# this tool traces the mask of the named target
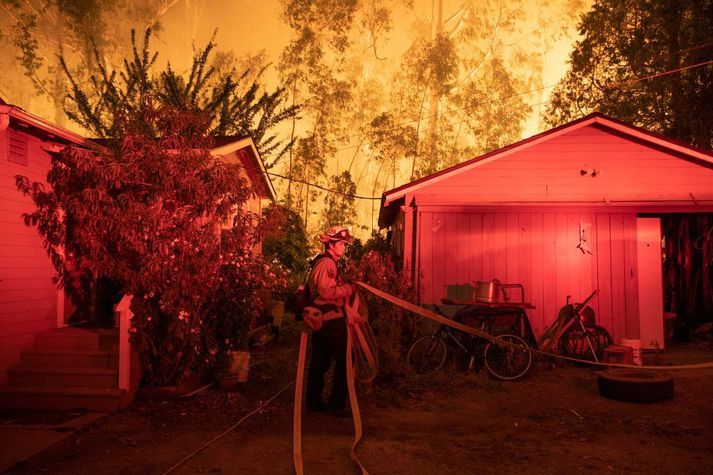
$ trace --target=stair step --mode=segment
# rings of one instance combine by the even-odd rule
[[[23,367],[48,366],[55,367],[118,367],[118,351],[114,350],[81,349],[75,348],[66,349],[60,348],[32,348],[22,352],[20,365]]]
[[[91,411],[108,412],[116,411],[127,406],[131,401],[131,397],[128,391],[111,388],[89,388],[58,386],[54,387],[32,387],[0,386],[0,407],[10,409],[35,409],[39,408],[46,409],[86,409]]]
[[[109,350],[118,343],[118,329],[89,329],[70,327],[65,327],[41,332],[35,335],[35,348],[86,349],[100,349]]]
[[[118,368],[77,367],[46,367],[42,366],[34,367],[29,366],[24,367],[9,368],[7,372],[8,380],[8,386],[17,387],[21,386],[32,387],[55,387],[59,386],[66,387],[105,388],[116,388],[118,384]]]

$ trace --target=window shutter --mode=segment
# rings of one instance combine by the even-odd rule
[[[8,161],[17,164],[24,166],[28,166],[28,135],[21,132],[10,129],[8,131],[9,144],[8,151]]]

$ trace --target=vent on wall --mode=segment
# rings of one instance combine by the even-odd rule
[[[10,129],[9,133],[8,161],[24,166],[28,166],[28,137],[26,134]]]

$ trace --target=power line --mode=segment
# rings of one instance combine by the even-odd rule
[[[685,70],[703,66],[713,64],[713,60],[707,61],[647,76],[641,77],[626,81],[622,81],[609,85],[608,88],[612,88],[618,85],[626,85],[653,79]],[[373,197],[351,194],[332,189],[313,183],[293,178],[292,181],[311,186],[330,193],[334,193],[353,198],[373,201],[382,199],[379,197]],[[459,121],[449,122],[448,125],[463,124],[467,124],[478,119],[474,118],[467,119],[463,118]],[[528,91],[497,99],[498,100],[507,100],[532,91]],[[284,179],[289,179],[289,177],[271,172],[265,172],[269,175]],[[354,145],[337,149],[335,151],[340,151],[359,147],[362,145]],[[534,107],[548,103],[544,101],[534,104],[529,105],[526,107]],[[545,86],[534,90],[535,91],[554,86]],[[495,98],[494,100],[481,103],[479,105],[495,102]],[[380,130],[387,130],[397,129],[395,127]],[[456,112],[467,108],[450,111]],[[358,134],[357,136],[364,134]]]
[[[699,67],[713,64],[713,60],[709,60],[703,62],[665,71],[647,76],[638,77],[630,80],[615,82],[605,87],[608,89],[612,89],[618,86],[622,86],[648,80]],[[418,119],[423,120],[435,117],[476,108],[483,105],[506,101],[517,97],[557,86],[557,84],[551,84],[549,85],[499,98],[481,102],[475,105],[454,110],[434,114]],[[417,120],[403,122],[392,127],[388,127],[383,129],[375,129],[382,131],[398,130],[400,126],[418,122]],[[349,146],[336,149],[337,152],[361,146],[359,145],[349,145]],[[358,133],[345,138],[359,137],[368,133]],[[540,105],[545,103],[539,103],[537,104],[532,104],[532,106]],[[399,136],[395,134],[389,137],[392,138]],[[467,119],[466,123],[476,119]],[[447,125],[453,125],[456,122],[452,122]]]
[[[618,83],[614,83],[607,86],[607,89],[611,89],[617,86],[633,84],[634,83],[657,78],[678,72],[703,66],[713,64],[713,60],[709,60],[692,65],[686,66],[679,68],[662,72],[647,76],[633,79],[628,81],[622,81]]]
[[[438,112],[433,114],[415,119],[402,122],[390,127],[373,129],[373,130],[386,132],[399,130],[403,126],[419,122],[423,120],[472,109],[485,105],[509,100],[520,96],[527,95],[537,92],[556,87],[559,83],[554,83],[529,90],[515,93],[511,95],[497,98],[491,100],[480,102],[474,105],[442,112]],[[612,88],[621,85],[631,84],[645,80],[654,78],[713,63],[713,60],[704,62],[672,70],[666,71],[653,75],[611,84],[607,87]],[[654,60],[680,53],[703,48],[710,45],[713,45],[713,41],[692,47],[680,50],[653,58]],[[328,141],[330,143],[367,135],[372,131],[367,132],[362,132],[344,136]],[[335,149],[338,151],[359,147],[352,145],[346,147]]]
[[[331,189],[317,184],[294,178],[291,178],[292,181],[317,188],[327,192],[334,193],[353,198],[357,199],[368,200],[381,200],[381,197],[374,197],[364,196],[353,194],[348,193],[337,190]],[[290,178],[286,176],[274,173],[265,171],[266,174],[280,178],[289,180]],[[260,171],[256,169],[250,168],[256,171]],[[247,166],[242,168],[248,168]]]

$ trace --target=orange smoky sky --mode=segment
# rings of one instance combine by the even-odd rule
[[[159,62],[170,60],[178,69],[190,67],[192,44],[203,46],[215,32],[218,50],[231,51],[238,57],[262,52],[271,64],[264,77],[267,87],[273,88],[279,85],[277,67],[281,53],[295,34],[284,22],[281,16],[282,0],[187,0],[176,2],[162,19],[162,30],[156,45],[161,54]],[[521,10],[525,19],[523,29],[502,40],[535,52],[540,60],[542,90],[528,98],[532,111],[523,128],[522,139],[543,130],[541,119],[549,93],[566,71],[568,56],[577,37],[578,16],[591,6],[592,0],[552,0],[498,1],[488,0],[491,10],[497,11],[498,7]],[[363,43],[365,61],[362,75],[372,75],[383,83],[389,81],[390,73],[400,67],[405,52],[419,31],[432,29],[436,19],[439,0],[414,0],[412,9],[406,3],[392,0],[391,31],[377,43],[378,55],[385,60],[376,62],[369,54],[368,38]],[[354,177],[359,195],[379,196],[383,185],[378,183],[378,164],[371,162],[365,153],[355,153],[355,144],[349,143],[327,165],[327,176],[335,175],[354,164]],[[355,232],[363,238],[375,225],[375,218],[378,214],[378,202],[366,200],[356,202],[358,227]],[[463,0],[441,0],[443,20],[455,14],[467,2]],[[314,232],[318,226],[319,205],[309,212],[308,225]],[[274,182],[280,196],[287,193],[285,181],[275,177]],[[545,50],[540,49],[534,36],[550,37]],[[286,173],[285,162],[275,168],[277,172]],[[402,175],[394,184],[398,186],[408,179]],[[472,157],[458,157],[461,161]]]
[[[273,66],[267,73],[266,80],[269,86],[277,86],[278,80],[275,66],[279,60],[281,52],[291,39],[293,32],[281,19],[281,0],[186,0],[175,3],[162,20],[163,30],[158,41],[163,61],[170,59],[176,66],[185,68],[190,65],[192,44],[203,45],[216,33],[216,41],[220,50],[231,50],[237,55],[251,54],[264,52]],[[414,24],[431,22],[436,0],[414,0],[413,11],[402,5],[392,19],[392,30],[380,46],[380,53],[396,68],[413,36]],[[547,51],[542,51],[542,82],[544,86],[554,85],[563,75],[567,68],[567,60],[573,44],[577,37],[577,21],[567,24],[558,23],[551,18],[544,18],[551,21],[549,28],[557,28],[561,30],[558,38],[551,43]],[[550,6],[546,13],[552,16],[565,16],[565,9],[577,8],[581,14],[591,6],[592,0],[544,0],[514,1],[502,0],[507,6],[520,5],[534,24],[542,21],[539,11],[543,3]],[[540,131],[539,116],[542,110],[542,105],[535,106],[523,136],[532,135]],[[443,14],[446,18],[464,4],[464,0],[443,0]],[[542,100],[546,100],[550,88],[545,90]],[[523,41],[521,37],[513,41]]]

